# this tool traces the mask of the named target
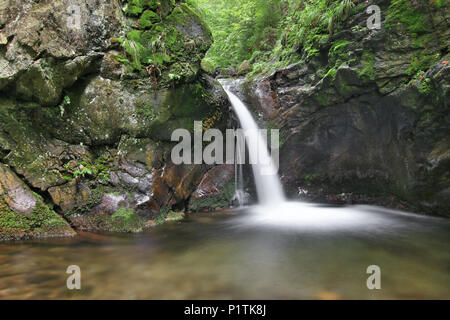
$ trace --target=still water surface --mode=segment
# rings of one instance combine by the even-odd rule
[[[143,234],[134,235],[82,233],[72,239],[59,239],[0,243],[0,299],[398,299],[450,299],[450,223],[448,219],[432,218],[397,212],[375,207],[364,206],[335,208],[292,203],[281,208],[249,208],[238,211],[213,214],[192,214],[186,220],[157,227]],[[82,291],[69,291],[66,287],[66,270],[69,265],[79,265],[82,273]],[[366,268],[371,265],[378,265],[381,269],[381,290],[368,291]]]

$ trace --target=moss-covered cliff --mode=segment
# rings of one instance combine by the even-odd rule
[[[340,1],[349,5],[346,12],[334,20],[319,19],[329,14],[326,6],[313,7],[313,2],[322,3],[327,1],[316,0],[299,7],[295,15],[300,17],[312,13],[316,23],[306,25],[303,20],[298,20],[298,26],[291,28],[291,33],[282,36],[278,53],[274,50],[269,57],[280,63],[285,63],[283,52],[290,52],[290,59],[298,59],[295,63],[247,81],[244,92],[249,104],[260,111],[268,125],[281,128],[282,144],[281,171],[283,181],[291,195],[306,194],[353,202],[370,202],[372,197],[387,197],[405,201],[416,210],[448,216],[450,205],[450,166],[449,149],[450,145],[449,96],[449,33],[450,9],[448,1],[408,1],[400,0]],[[368,29],[368,20],[374,12],[366,12],[371,4],[380,7],[381,29]],[[294,38],[296,27],[303,32],[302,38]],[[267,63],[266,72],[274,67]]]
[[[205,166],[175,166],[170,162],[171,132],[178,128],[192,129],[194,120],[214,121],[215,126],[224,127],[228,120],[228,104],[225,94],[215,80],[201,73],[200,62],[212,42],[210,31],[197,15],[182,1],[119,0],[35,1],[21,0],[0,2],[0,239],[16,239],[44,236],[69,235],[73,233],[66,220],[75,228],[120,231],[138,231],[163,220],[172,208],[184,211],[187,202],[209,168]]]

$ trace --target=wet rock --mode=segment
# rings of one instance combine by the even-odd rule
[[[78,61],[85,59],[89,60],[99,51],[106,49],[110,44],[110,39],[119,29],[122,16],[117,1],[99,1],[89,0],[73,3],[62,1],[32,3],[22,0],[10,4],[7,8],[1,9],[3,22],[5,26],[2,30],[2,38],[13,40],[7,44],[6,53],[0,53],[0,89],[16,81],[16,94],[22,98],[31,99],[45,105],[55,105],[60,101],[62,89],[68,87],[90,68],[90,64],[85,61]],[[76,18],[69,20],[68,12],[70,8],[77,11],[80,18],[78,22]],[[44,51],[50,57],[40,59]]]
[[[34,101],[38,102],[41,106],[55,106],[60,103],[63,90],[71,86],[82,76],[92,71],[95,67],[95,63],[99,57],[97,54],[90,56],[81,56],[67,62],[59,63],[53,57],[40,59],[28,67],[27,72],[18,78],[15,84],[15,90],[20,97],[25,100]]]
[[[244,60],[241,64],[238,69],[238,73],[240,74],[244,74],[250,71],[251,71],[251,64],[246,60]]]
[[[147,194],[151,193],[153,182],[153,173],[149,174],[148,174],[143,177],[139,179],[138,189],[141,193],[146,194]]]
[[[233,207],[239,207],[251,204],[254,201],[250,193],[242,190],[237,190],[234,194],[230,201],[230,205]]]
[[[37,200],[28,187],[6,166],[0,163],[0,197],[4,199],[4,200],[10,208],[16,212],[23,214],[32,214],[35,208]]]
[[[123,64],[118,61],[117,56],[121,53],[119,52],[114,50],[108,52],[103,59],[101,67],[101,76],[107,79],[115,80],[119,80],[120,79],[123,72]]]
[[[449,76],[447,50],[448,31],[443,22],[449,11],[444,9],[437,10],[433,5],[422,4],[431,10],[424,13],[426,19],[442,21],[423,33],[419,39],[408,31],[408,26],[401,22],[384,25],[381,30],[363,30],[367,17],[362,6],[357,7],[356,13],[345,22],[341,31],[328,38],[327,45],[320,47],[319,56],[324,55],[328,59],[312,58],[303,63],[291,65],[254,81],[247,81],[238,93],[254,110],[260,121],[281,130],[280,175],[286,190],[291,195],[297,195],[299,190],[323,197],[344,194],[351,194],[375,198],[388,198],[394,195],[419,211],[448,215],[450,203],[445,197],[450,186],[448,176],[449,164],[447,160],[449,129],[448,86]],[[345,44],[346,59],[333,66],[332,48],[337,44]],[[385,13],[389,11],[390,2],[380,0],[371,2],[379,5]],[[428,57],[428,62],[417,58],[424,55]]]
[[[68,93],[70,101],[58,122],[51,122],[57,114],[40,112],[37,121],[47,130],[60,139],[75,144],[81,142],[86,145],[111,145],[120,140],[123,134],[134,136],[150,138],[154,140],[170,141],[172,132],[180,127],[193,131],[194,121],[205,119],[206,120],[217,112],[214,126],[224,125],[227,115],[221,110],[226,103],[223,92],[219,95],[213,95],[213,91],[217,90],[217,84],[210,81],[205,77],[201,82],[202,86],[195,84],[182,85],[174,89],[164,89],[154,92],[152,83],[145,83],[138,89],[130,88],[132,82],[111,80],[98,76],[85,80]]]
[[[139,179],[135,178],[127,173],[121,172],[119,172],[118,175],[121,180],[127,188],[133,189],[137,188],[137,187],[139,183]]]
[[[228,183],[234,179],[234,166],[225,164],[216,167],[210,170],[203,176],[202,180],[198,186],[196,191],[193,193],[193,197],[199,199],[204,197],[213,196],[220,194],[220,189],[224,187]]]
[[[121,207],[130,207],[130,200],[127,194],[105,194],[102,198],[101,202],[97,207],[92,210],[97,211],[105,212],[111,215],[118,211]]]
[[[144,165],[138,163],[132,164],[131,164],[127,162],[123,162],[119,168],[125,170],[128,174],[134,177],[141,177],[146,174],[147,171]]]
[[[192,211],[214,210],[220,208],[225,208],[230,205],[234,192],[234,165],[220,165],[208,171],[203,177],[195,192],[193,193],[189,203],[189,209]]]
[[[73,180],[68,183],[64,185],[54,187],[47,189],[54,203],[65,213],[85,204],[89,199],[91,195],[91,191],[86,185],[77,183],[77,180]]]

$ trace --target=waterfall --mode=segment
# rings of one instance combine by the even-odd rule
[[[243,156],[242,154],[241,156],[241,149],[239,148],[235,148],[235,192],[234,199],[239,205],[241,207],[246,204],[246,194],[244,188],[243,167],[242,161],[241,160]]]
[[[275,167],[272,161],[267,145],[267,139],[262,135],[256,122],[253,118],[250,112],[243,102],[235,95],[230,91],[230,87],[222,83],[232,105],[234,111],[239,119],[242,129],[248,133],[252,133],[253,136],[246,135],[246,142],[248,147],[250,159],[254,176],[259,202],[265,205],[269,205],[281,203],[285,201],[284,193]],[[271,174],[266,174],[268,167]],[[237,185],[237,192],[239,190]]]

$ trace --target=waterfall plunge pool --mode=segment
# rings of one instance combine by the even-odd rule
[[[426,217],[369,206],[333,207],[299,203],[286,203],[279,206],[267,207],[249,207],[238,210],[211,214],[192,214],[182,221],[159,226],[142,234],[81,233],[73,239],[55,239],[0,243],[0,299],[450,299],[450,272],[450,222],[446,219]],[[366,285],[367,267],[375,264],[381,268],[381,290],[369,290]],[[78,265],[81,270],[81,290],[68,291],[66,268],[71,265]]]

